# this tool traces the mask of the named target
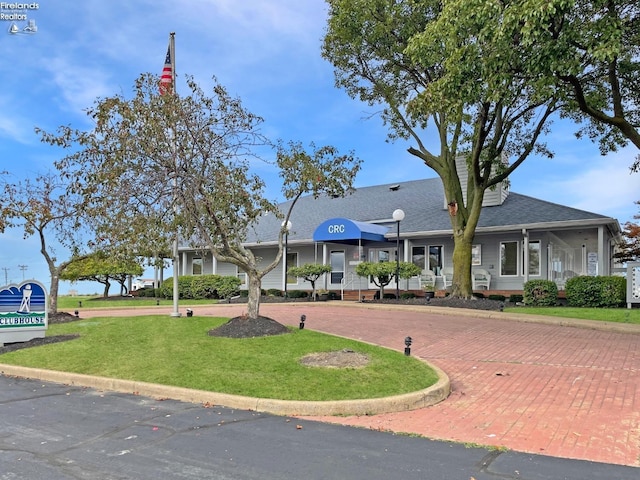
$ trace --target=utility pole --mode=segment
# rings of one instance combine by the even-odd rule
[[[2,267],[2,270],[4,270],[5,276],[5,285],[8,285],[8,274],[9,268],[7,267]]]
[[[19,268],[22,272],[22,279],[24,282],[25,278],[25,273],[24,273],[28,268],[28,266],[26,265],[18,265]]]

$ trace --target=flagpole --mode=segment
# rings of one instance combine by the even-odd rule
[[[181,315],[179,308],[179,285],[178,281],[179,273],[179,260],[178,237],[178,230],[176,229],[173,245],[173,250],[172,254],[173,258],[173,310],[170,317],[180,317]],[[175,51],[175,32],[170,32],[169,49],[172,67],[172,78],[171,83],[172,93],[176,96],[176,74]],[[177,194],[177,172],[175,144],[173,150],[174,160],[174,176],[173,181],[174,213],[174,217],[177,213],[177,206],[176,202]]]

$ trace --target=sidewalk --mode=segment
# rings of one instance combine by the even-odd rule
[[[640,467],[640,326],[577,322],[579,327],[570,326],[567,319],[539,318],[545,323],[531,323],[532,317],[510,315],[506,313],[455,310],[421,307],[384,306],[343,302],[262,304],[260,313],[289,325],[299,325],[300,315],[305,314],[307,328],[366,341],[399,350],[404,349],[404,338],[409,335],[413,338],[412,354],[434,363],[449,375],[451,382],[451,397],[438,405],[408,412],[355,417],[306,417],[315,420],[380,430],[418,434],[435,439],[503,447],[522,452]],[[243,313],[247,306],[222,304],[209,306],[193,306],[194,315],[235,316]],[[167,306],[140,310],[136,308],[136,314],[169,313]],[[104,315],[105,311],[82,310],[81,317]],[[131,315],[131,309],[107,311],[109,315]]]

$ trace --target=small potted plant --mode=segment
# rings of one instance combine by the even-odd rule
[[[320,301],[327,301],[329,297],[329,291],[325,289],[318,289],[316,293],[317,295],[317,300]]]
[[[435,294],[435,286],[433,281],[428,281],[430,282],[422,282],[422,288],[425,293],[425,297],[427,300],[430,299],[434,298]]]

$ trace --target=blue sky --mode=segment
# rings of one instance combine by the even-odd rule
[[[91,128],[84,111],[99,97],[131,92],[134,80],[143,72],[161,73],[170,32],[176,32],[176,66],[179,92],[184,75],[193,75],[205,90],[210,90],[213,75],[252,112],[264,117],[263,132],[271,138],[337,146],[342,152],[352,151],[365,162],[355,186],[434,177],[435,173],[405,151],[410,145],[402,140],[392,144],[386,142],[387,133],[374,109],[348,97],[344,91],[335,89],[332,66],[320,57],[320,46],[327,18],[324,0],[106,0],[41,0],[36,9],[14,13],[4,8],[0,14],[24,14],[37,26],[37,32],[10,34],[12,20],[0,20],[0,54],[5,68],[0,96],[0,170],[8,170],[19,179],[46,171],[64,152],[41,143],[33,131],[36,126],[51,132],[61,125]],[[511,176],[512,191],[616,218],[622,224],[638,213],[640,175],[630,175],[628,168],[638,151],[631,147],[603,157],[592,142],[574,139],[574,124],[555,121],[546,140],[556,156],[553,160],[532,156]],[[34,278],[49,286],[48,272],[35,238],[24,240],[21,231],[11,230],[0,236],[0,284],[21,282],[23,278]],[[85,293],[101,292],[101,286],[81,283],[73,286],[63,282],[59,293],[66,294],[71,287]],[[280,188],[277,175],[265,168],[270,197],[276,196]],[[29,23],[18,19],[15,23],[21,31]]]

